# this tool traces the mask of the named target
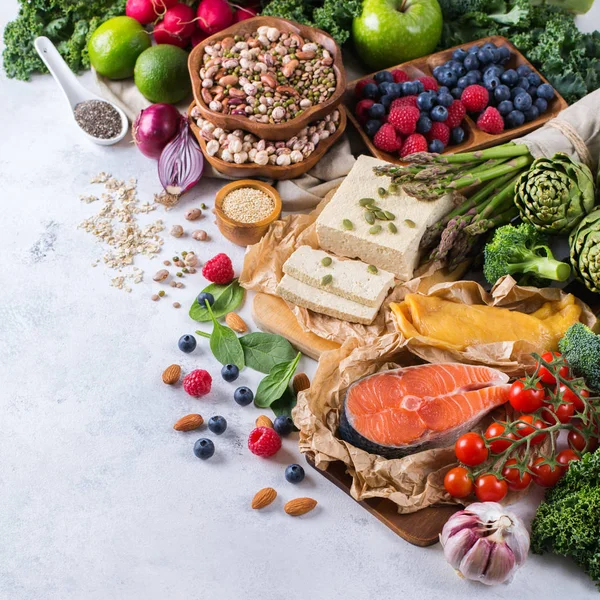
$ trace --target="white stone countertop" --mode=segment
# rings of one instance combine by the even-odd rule
[[[91,263],[102,257],[103,248],[77,224],[98,211],[100,203],[81,203],[78,195],[101,191],[87,182],[103,170],[119,178],[137,177],[141,201],[149,201],[159,188],[155,163],[141,155],[127,138],[116,147],[100,147],[87,142],[74,126],[62,95],[50,76],[36,76],[29,84],[0,77],[0,176],[2,200],[0,242],[0,600],[368,600],[393,598],[439,600],[522,598],[597,598],[592,581],[570,562],[553,556],[531,556],[512,585],[490,588],[461,580],[445,562],[440,546],[419,549],[402,540],[309,466],[305,481],[296,487],[284,481],[284,467],[291,462],[305,464],[293,437],[284,440],[284,449],[271,459],[261,459],[249,453],[245,442],[260,409],[236,406],[231,396],[236,385],[224,382],[203,338],[194,353],[186,356],[177,349],[178,336],[198,328],[186,313],[195,295],[206,284],[200,274],[187,278],[185,290],[169,290],[169,298],[154,303],[149,298],[159,287],[151,280],[162,259],[194,246],[203,260],[226,251],[239,273],[244,250],[225,241],[209,217],[197,223],[211,235],[211,241],[176,240],[167,234],[161,260],[139,260],[146,276],[129,294],[109,286],[111,275],[102,263],[94,269]],[[213,391],[207,399],[195,399],[161,382],[162,369],[176,361],[186,369],[206,368],[214,375]],[[212,202],[222,182],[204,179],[174,210],[141,215],[140,223],[163,217],[169,227],[177,222],[192,229],[182,216],[186,208]],[[224,435],[174,432],[172,423],[188,412],[224,415],[230,424]],[[319,500],[317,510],[296,520],[282,513],[283,502],[305,494]],[[255,491],[268,485],[277,488],[280,497],[272,507],[259,513],[248,506]],[[200,461],[191,453],[194,440],[205,435],[216,440],[216,454],[210,461]],[[16,13],[16,0],[0,2],[0,31]],[[588,30],[600,21],[600,2],[582,21]],[[255,389],[260,375],[246,370],[237,382]],[[536,503],[532,494],[517,510],[530,516]],[[299,370],[313,374],[316,363],[303,357]],[[250,297],[240,313],[250,323]],[[176,299],[183,305],[178,311],[170,305]]]

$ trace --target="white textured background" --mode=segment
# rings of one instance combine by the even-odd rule
[[[141,200],[149,200],[158,188],[155,165],[126,142],[109,149],[87,143],[72,124],[66,103],[49,76],[35,77],[31,84],[8,80],[0,74],[0,600],[285,600],[313,598],[320,600],[510,598],[597,598],[592,582],[568,562],[554,557],[531,557],[513,585],[490,588],[461,581],[444,561],[439,545],[425,550],[407,544],[308,466],[306,480],[296,487],[282,477],[285,464],[303,461],[290,437],[275,459],[261,460],[248,452],[245,440],[259,411],[253,407],[239,408],[231,399],[235,385],[224,383],[203,339],[193,355],[183,355],[176,347],[178,337],[197,328],[187,315],[187,308],[204,283],[199,273],[184,290],[170,291],[170,302],[151,303],[152,277],[160,262],[139,261],[147,277],[130,295],[109,287],[109,275],[102,266],[93,269],[90,264],[102,255],[101,247],[76,225],[99,209],[100,204],[83,205],[77,195],[101,190],[88,184],[89,178],[103,169],[120,178],[138,177]],[[216,441],[216,455],[206,463],[195,458],[191,450],[198,433],[174,433],[172,423],[187,412],[225,415],[230,428]],[[206,367],[215,377],[211,398],[196,400],[160,382],[161,370],[174,361],[188,369]],[[195,245],[203,259],[225,250],[240,268],[243,251],[224,242],[209,218],[198,224],[209,231],[214,241],[204,244],[165,237],[164,258]],[[219,182],[206,180],[165,218],[168,224],[183,223],[184,210],[203,201],[211,206]],[[282,513],[283,502],[303,494],[319,500],[319,508],[305,518],[293,519]],[[281,494],[273,506],[259,514],[249,508],[250,497],[261,487],[274,486]],[[17,12],[15,0],[0,2],[0,30]],[[600,20],[599,2],[583,21],[583,27],[593,30]],[[237,383],[255,387],[259,378],[247,370]],[[300,368],[312,374],[314,362],[303,358]],[[178,312],[169,305],[175,298],[184,305]],[[531,502],[519,507],[522,513],[532,512]],[[249,321],[249,300],[241,313]],[[162,208],[148,218],[165,217]]]

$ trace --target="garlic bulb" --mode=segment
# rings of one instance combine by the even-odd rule
[[[492,502],[470,504],[467,509],[455,513],[445,524],[440,537],[446,559],[466,579],[475,580],[487,585],[493,585],[510,581],[518,568],[525,562],[529,548],[529,534],[523,522],[514,514],[505,510],[502,505]]]

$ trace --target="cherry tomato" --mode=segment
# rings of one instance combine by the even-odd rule
[[[508,489],[507,481],[498,479],[494,474],[486,474],[477,478],[475,482],[475,493],[478,500],[482,502],[490,501],[491,502],[499,502],[506,496]]]
[[[556,384],[556,379],[552,373],[544,366],[541,366],[538,371],[538,375],[541,379],[541,381],[547,384]],[[547,352],[540,357],[547,362],[552,362],[556,358],[563,356],[559,353]],[[569,374],[569,369],[566,364],[560,367],[559,371],[559,375],[564,378],[568,378]]]
[[[473,490],[473,482],[469,475],[469,471],[463,467],[456,467],[450,470],[449,470],[444,479],[444,486],[447,492],[452,496],[456,498],[464,498],[470,495]]]
[[[537,410],[542,407],[543,401],[545,396],[545,392],[541,383],[536,382],[534,387],[527,387],[526,380],[520,379],[512,383],[509,393],[509,401],[513,408],[521,412],[529,413]]]
[[[565,467],[559,466],[555,466],[553,467],[548,464],[539,464],[544,462],[545,458],[539,456],[533,463],[530,468],[533,473],[533,479],[535,483],[543,487],[553,487],[565,473]]]
[[[571,391],[565,384],[560,384],[560,390],[562,398],[565,402],[573,403],[575,411],[581,412],[584,410],[585,406],[583,402],[579,396]],[[586,390],[581,390],[580,394],[585,398],[589,398],[589,392]]]
[[[475,466],[480,464],[488,458],[489,452],[481,435],[473,432],[469,432],[459,437],[455,445],[455,452],[456,456],[460,462],[468,466]]]
[[[564,466],[568,470],[569,463],[574,460],[580,460],[580,456],[570,449],[566,449],[558,453],[556,457],[557,462]]]
[[[505,464],[502,474],[506,481],[509,489],[515,491],[526,489],[530,484],[532,479],[530,474],[528,472],[524,472],[520,476],[519,469],[513,466],[517,464],[517,460],[513,458],[508,460]]]
[[[553,426],[557,421],[564,424],[568,423],[574,415],[575,411],[575,405],[570,402],[560,403],[556,408],[551,404],[545,403],[545,408],[542,414],[543,419]]]
[[[583,434],[579,431],[575,430],[571,430],[568,434],[568,442],[570,447],[574,450],[581,452],[591,452],[595,450],[598,446],[598,438],[590,437],[587,443]]]
[[[484,434],[484,437],[488,440],[492,438],[502,436],[508,438],[507,440],[496,440],[492,442],[489,442],[489,449],[494,454],[500,454],[512,445],[510,440],[516,440],[517,438],[513,433],[505,434],[506,428],[506,423],[498,422],[493,422],[487,429]]]
[[[518,418],[518,422],[516,426],[518,436],[522,438],[533,433],[536,429],[540,430],[545,428],[546,426],[543,421],[542,421],[533,415],[522,415]],[[541,433],[540,435],[534,436],[531,440],[530,444],[535,445],[540,443],[544,440],[546,433]]]

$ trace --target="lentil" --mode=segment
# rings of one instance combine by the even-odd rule
[[[173,305],[173,307],[177,309],[181,307],[181,304],[178,302],[174,302]]]
[[[87,100],[76,105],[74,111],[75,120],[81,129],[93,137],[100,139],[110,139],[115,137],[121,133],[123,126],[119,112],[108,102],[101,100]]]
[[[274,201],[269,195],[258,189],[247,187],[242,187],[234,190],[227,194],[223,200],[222,209],[225,215],[234,220],[241,223],[255,223],[265,219],[271,215],[275,207]]]

